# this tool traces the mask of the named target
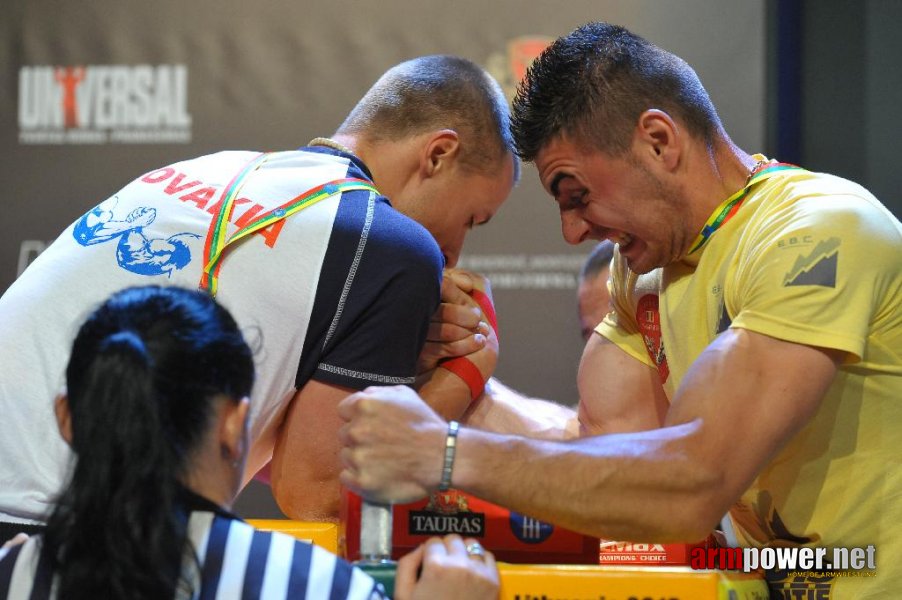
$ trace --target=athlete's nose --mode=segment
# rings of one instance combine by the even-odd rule
[[[561,224],[563,236],[566,242],[573,245],[577,245],[586,240],[590,230],[589,224],[580,216],[573,211],[565,211],[561,213]]]

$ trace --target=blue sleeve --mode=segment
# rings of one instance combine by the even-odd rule
[[[319,347],[309,349],[317,355],[311,377],[317,381],[358,389],[373,385],[413,384],[417,359],[425,341],[429,321],[439,303],[443,258],[436,242],[422,226],[397,212],[384,199],[370,200],[365,212],[361,206],[353,211],[364,223],[348,227],[355,233],[342,242],[331,240],[321,278],[322,294],[318,292],[314,311],[329,315],[328,324],[323,320],[315,342]],[[336,249],[334,255],[329,257],[333,245]],[[333,237],[342,235],[340,229]]]

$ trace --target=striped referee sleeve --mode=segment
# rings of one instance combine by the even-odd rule
[[[384,598],[382,590],[371,577],[325,550],[283,534],[257,531],[244,522],[206,513],[194,512],[188,528],[202,565],[200,599],[222,600],[295,599],[320,600],[370,600]],[[210,516],[207,533],[196,527],[195,518],[205,514]]]
[[[49,569],[49,565],[40,552],[39,536],[33,536],[23,544],[12,549],[2,562],[4,574],[3,578],[9,577],[6,588],[0,586],[0,591],[6,590],[8,600],[46,600],[51,598],[53,579],[52,574]]]

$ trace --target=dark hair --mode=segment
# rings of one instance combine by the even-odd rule
[[[176,498],[192,452],[209,427],[214,398],[224,397],[236,402],[250,393],[254,371],[252,355],[231,315],[205,293],[172,287],[147,286],[118,291],[91,314],[77,333],[66,372],[67,391],[75,462],[71,477],[48,521],[42,551],[59,579],[59,598],[172,598],[180,580],[186,525],[176,509]]]
[[[597,275],[600,271],[609,267],[613,256],[614,248],[614,243],[609,240],[601,240],[594,248],[586,259],[582,266],[579,276],[580,282]]]
[[[722,126],[713,104],[695,72],[685,61],[621,27],[593,21],[552,42],[532,64],[518,87],[513,103],[512,129],[518,154],[523,160],[532,161],[543,147],[554,138],[564,135],[577,143],[606,152],[612,156],[622,156],[628,149],[639,117],[644,111],[656,108],[682,120],[689,132],[711,145]]]
[[[433,55],[408,60],[390,69],[372,86],[347,117],[337,132],[360,135],[373,141],[398,140],[436,128],[448,128],[457,131],[461,140],[461,158],[464,164],[479,172],[495,171],[500,160],[515,152],[509,127],[510,113],[507,101],[498,83],[478,65],[460,57],[444,55]],[[520,164],[514,159],[516,181]]]

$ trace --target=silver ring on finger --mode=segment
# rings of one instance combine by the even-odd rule
[[[466,546],[466,552],[471,558],[475,558],[479,560],[484,560],[485,556],[485,550],[483,546],[478,542],[474,541]]]

